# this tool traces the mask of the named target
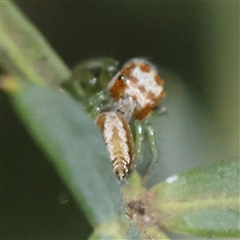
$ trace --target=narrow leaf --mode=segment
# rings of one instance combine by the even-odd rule
[[[123,205],[120,185],[113,171],[101,134],[90,117],[85,112],[81,106],[72,100],[73,99],[63,92],[57,91],[32,84],[22,83],[17,91],[12,92],[13,101],[22,118],[23,118],[30,131],[43,149],[51,158],[54,165],[61,176],[72,191],[76,198],[84,207],[85,212],[93,225],[105,223],[118,218],[125,214]]]
[[[149,212],[154,212],[159,224],[161,228],[170,231],[180,233],[189,233],[200,236],[239,237],[240,233],[240,220],[239,209],[240,199],[239,195],[240,191],[240,174],[239,159],[235,160],[227,161],[212,167],[201,169],[193,170],[184,174],[170,177],[164,182],[157,185],[150,190],[148,194],[148,198],[150,197],[153,205],[149,208]]]
[[[43,85],[47,83],[58,87],[62,81],[70,77],[70,72],[63,62],[49,45],[41,34],[21,12],[13,1],[1,1],[1,8],[1,63],[8,71],[10,73],[23,79]]]

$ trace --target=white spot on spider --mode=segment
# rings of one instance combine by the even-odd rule
[[[178,179],[178,175],[174,175],[172,176],[167,178],[166,181],[168,184],[172,184],[174,182]]]
[[[142,86],[144,87],[146,92],[144,93],[142,93],[139,89],[139,88],[134,87],[130,87],[126,89],[126,94],[128,94],[130,96],[137,96],[137,101],[140,106],[143,107],[146,105],[147,101],[146,94],[150,93],[149,92],[153,93],[156,98],[160,95],[163,90],[163,87],[157,84],[155,77],[157,73],[156,73],[152,68],[150,72],[143,72],[139,66],[136,66],[133,71],[132,74],[132,76],[136,78],[138,81],[138,86]]]

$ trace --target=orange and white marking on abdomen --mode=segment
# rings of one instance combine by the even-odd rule
[[[96,122],[102,133],[104,138],[109,155],[111,161],[113,165],[115,173],[119,177],[120,181],[125,181],[127,175],[130,171],[132,167],[134,159],[134,145],[131,130],[126,120],[120,113],[112,112],[104,112],[97,117]]]

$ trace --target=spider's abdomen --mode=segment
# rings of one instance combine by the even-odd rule
[[[125,181],[126,178],[132,167],[134,159],[134,145],[131,130],[126,120],[120,113],[114,112],[104,112],[97,117],[96,122],[102,133],[104,138],[109,155],[111,161],[113,165],[114,170],[117,176],[119,177],[120,181]]]

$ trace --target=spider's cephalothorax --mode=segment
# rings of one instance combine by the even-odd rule
[[[108,85],[108,90],[110,94],[114,101],[115,106],[125,106],[121,103],[123,100],[128,100],[135,103],[133,111],[133,119],[137,119],[142,120],[146,118],[152,111],[157,105],[159,105],[162,99],[165,94],[164,88],[163,87],[164,83],[157,71],[156,67],[149,62],[143,59],[135,58],[127,62],[122,68],[112,79]]]

